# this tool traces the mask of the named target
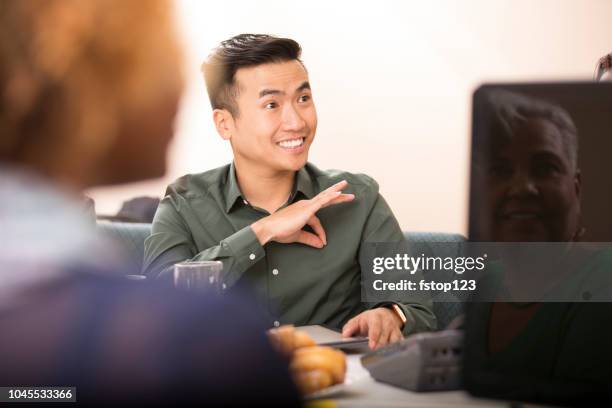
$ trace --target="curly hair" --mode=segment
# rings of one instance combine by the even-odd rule
[[[69,157],[70,153],[97,157],[103,155],[118,135],[118,128],[121,115],[146,105],[151,100],[177,85],[183,79],[176,72],[181,57],[174,30],[174,22],[169,2],[165,0],[147,0],[146,7],[141,0],[116,0],[112,1],[90,0],[2,0],[0,4],[0,150],[0,161],[35,164],[43,168],[60,156]],[[164,72],[165,83],[160,83],[160,72]]]

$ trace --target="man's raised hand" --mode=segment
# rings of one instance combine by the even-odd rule
[[[314,247],[321,248],[327,244],[326,233],[319,219],[315,214],[319,210],[328,206],[352,201],[356,197],[352,194],[345,194],[341,192],[349,184],[344,180],[328,188],[309,200],[301,200],[278,211],[250,225],[262,246],[271,241],[283,243],[300,243]],[[314,233],[302,230],[305,225],[309,225]]]

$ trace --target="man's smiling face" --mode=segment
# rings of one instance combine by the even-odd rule
[[[306,70],[298,60],[291,60],[277,63],[270,63],[239,69],[235,75],[235,85],[237,89],[237,113],[234,117],[234,127],[231,137],[231,143],[236,159],[258,167],[274,171],[298,171],[307,161],[309,148],[314,138],[317,124],[317,116]]]

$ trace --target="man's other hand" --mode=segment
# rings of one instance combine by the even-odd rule
[[[343,327],[342,334],[344,337],[359,336],[367,336],[369,339],[369,348],[374,349],[379,348],[391,343],[401,340],[403,337],[401,330],[403,324],[400,318],[390,309],[382,307],[362,312],[350,320]]]

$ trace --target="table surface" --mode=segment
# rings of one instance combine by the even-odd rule
[[[360,360],[362,353],[347,354],[347,371],[346,382],[337,393],[330,395],[326,399],[310,400],[307,407],[366,407],[370,408],[395,407],[421,407],[426,408],[458,407],[507,408],[510,403],[491,400],[474,398],[464,391],[425,392],[421,393],[413,392],[375,381],[361,364]]]

